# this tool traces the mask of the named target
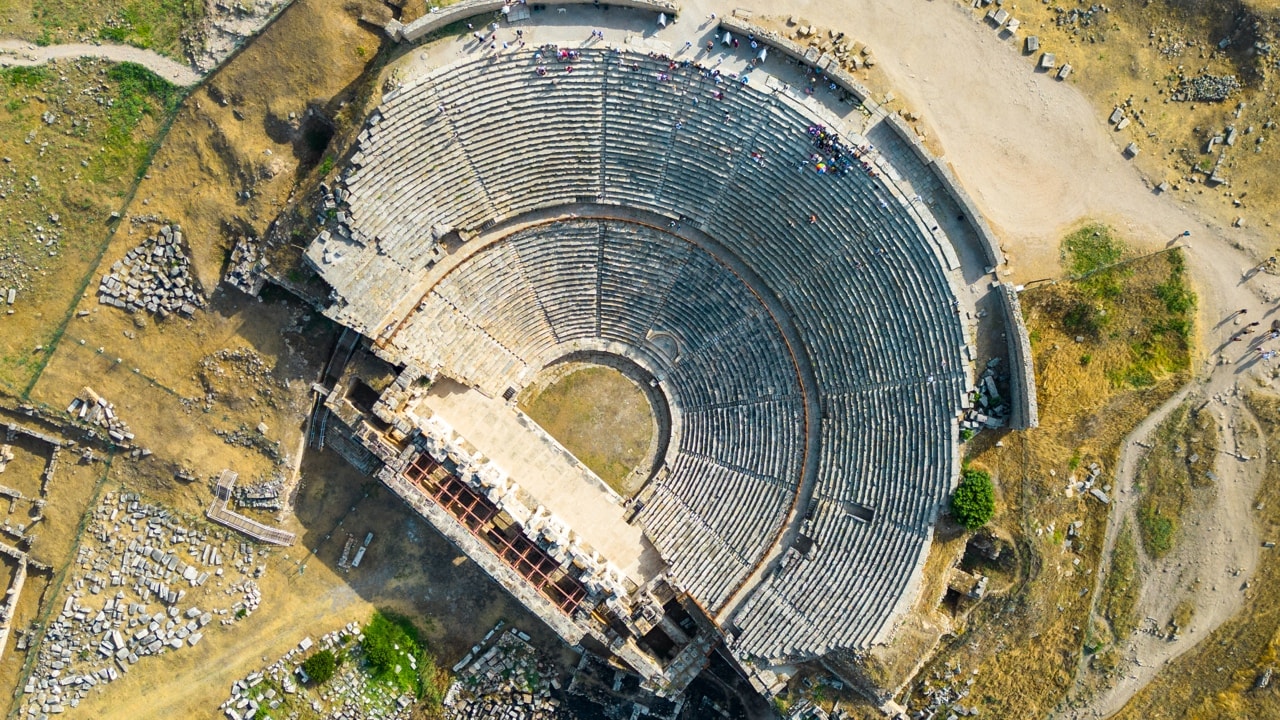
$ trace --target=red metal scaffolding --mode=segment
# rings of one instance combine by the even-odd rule
[[[515,523],[508,523],[504,530],[493,523],[501,511],[491,501],[471,488],[425,453],[417,456],[405,471],[405,475],[425,491],[445,510],[491,548],[498,556],[566,614],[572,614],[586,597],[585,587],[561,568],[558,562],[524,535]]]

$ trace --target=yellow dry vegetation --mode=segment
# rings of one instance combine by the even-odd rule
[[[1079,480],[1097,462],[1105,483],[1117,457],[1119,444],[1138,422],[1173,394],[1186,379],[1190,353],[1184,334],[1154,332],[1152,320],[1171,316],[1157,289],[1177,275],[1179,286],[1186,283],[1165,253],[1133,258],[1114,268],[1081,280],[1036,286],[1022,293],[1022,304],[1033,343],[1041,423],[1039,429],[996,436],[985,432],[972,441],[972,461],[992,471],[998,490],[997,514],[992,523],[1012,535],[1023,564],[1009,592],[985,600],[968,616],[967,625],[936,655],[907,696],[918,707],[921,690],[950,682],[934,678],[934,672],[958,666],[962,678],[976,679],[967,703],[978,706],[984,715],[998,717],[1042,717],[1061,704],[1088,656],[1087,651],[1105,641],[1089,623],[1108,508],[1091,498],[1066,492],[1071,476]],[[1083,333],[1069,321],[1070,311],[1081,302],[1096,303],[1102,313],[1093,332]],[[1076,538],[1068,538],[1068,524],[1081,522]]]
[[[177,91],[161,81],[150,92],[143,81],[156,79],[138,68],[88,58],[36,67],[16,67],[0,70],[0,207],[0,289],[17,289],[14,306],[0,305],[0,391],[20,396],[46,361],[45,348],[55,342],[81,287],[86,285],[110,234],[111,213],[120,209],[145,163],[152,142],[162,131]]]
[[[185,41],[194,27],[206,14],[203,0],[96,0],[89,2],[78,0],[7,0],[0,8],[0,17],[5,23],[5,33],[43,45],[97,41],[122,43],[156,51],[185,62]]]
[[[645,458],[654,434],[653,415],[643,391],[632,381],[613,368],[601,366],[574,367],[544,386],[530,386],[519,400],[521,409],[611,487],[625,497],[637,489],[626,482]]]

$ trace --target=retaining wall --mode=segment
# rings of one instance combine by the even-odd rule
[[[1008,350],[1010,367],[1011,405],[1010,426],[1015,429],[1028,429],[1038,427],[1038,411],[1034,367],[1031,346],[1016,289],[1011,283],[1003,282],[997,290],[1006,319]]]
[[[462,0],[457,3],[435,12],[431,12],[406,25],[394,20],[385,25],[385,32],[395,41],[414,42],[450,24],[480,15],[499,13],[503,7],[514,4],[503,0]],[[678,11],[678,5],[667,0],[602,0],[599,4],[628,9],[648,10],[657,13],[665,13],[673,19]],[[594,4],[596,0],[557,0],[551,5],[575,5]]]

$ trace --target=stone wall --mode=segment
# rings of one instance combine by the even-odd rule
[[[1034,367],[1031,346],[1016,289],[1010,282],[1001,283],[998,291],[1002,308],[1006,316],[1007,338],[1010,368],[1011,404],[1010,426],[1015,429],[1028,429],[1038,427],[1038,411]]]
[[[406,25],[394,20],[385,25],[385,32],[394,40],[405,42],[415,42],[450,24],[476,16],[496,13],[509,4],[506,0],[463,0],[436,12],[432,12]],[[602,4],[616,7],[651,11],[655,13],[665,13],[672,18],[677,14],[678,6],[673,2],[666,0],[602,0]],[[589,4],[595,0],[556,0],[555,5]]]

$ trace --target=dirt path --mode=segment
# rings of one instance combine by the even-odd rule
[[[1117,531],[1127,517],[1136,525],[1135,473],[1151,434],[1170,411],[1194,391],[1208,400],[1206,410],[1216,416],[1221,440],[1219,454],[1213,470],[1218,479],[1210,506],[1194,510],[1184,525],[1178,548],[1159,561],[1143,558],[1139,565],[1144,584],[1136,613],[1164,627],[1181,601],[1190,598],[1195,604],[1193,620],[1176,641],[1167,641],[1141,631],[1132,636],[1124,649],[1131,666],[1119,683],[1090,699],[1087,709],[1060,712],[1062,718],[1106,717],[1118,711],[1169,662],[1188,651],[1239,610],[1244,599],[1244,587],[1257,565],[1259,539],[1252,517],[1254,500],[1264,473],[1265,460],[1260,442],[1246,443],[1238,434],[1259,437],[1257,422],[1243,404],[1241,392],[1259,381],[1266,385],[1273,367],[1257,360],[1248,343],[1232,343],[1229,338],[1250,321],[1266,322],[1277,311],[1271,299],[1277,297],[1277,277],[1266,275],[1247,276],[1252,261],[1223,241],[1198,239],[1188,247],[1189,265],[1195,271],[1200,302],[1198,347],[1202,350],[1196,379],[1144,421],[1126,439],[1113,480],[1115,491],[1100,567],[1109,567]],[[1240,308],[1248,309],[1246,316],[1229,317]],[[1094,593],[1095,601],[1104,576],[1101,572]]]
[[[1140,571],[1144,582],[1135,615],[1148,619],[1141,624],[1144,629],[1164,628],[1182,601],[1194,602],[1194,618],[1172,642],[1140,629],[1124,645],[1124,657],[1131,665],[1117,683],[1090,699],[1087,711],[1063,711],[1060,718],[1106,717],[1118,711],[1168,663],[1190,649],[1239,610],[1244,599],[1245,584],[1257,566],[1259,537],[1249,515],[1266,463],[1261,443],[1242,440],[1236,433],[1244,425],[1248,436],[1261,437],[1256,420],[1242,403],[1231,373],[1214,373],[1207,381],[1190,384],[1140,424],[1126,440],[1114,480],[1116,486],[1103,554],[1103,567],[1108,567],[1118,531],[1126,519],[1137,528],[1135,474],[1149,444],[1147,440],[1166,417],[1195,391],[1212,393],[1204,409],[1216,416],[1220,432],[1220,452],[1212,470],[1217,479],[1214,497],[1207,507],[1196,509],[1182,529],[1178,547],[1166,557],[1157,560],[1146,557],[1139,543]],[[1107,574],[1099,572],[1093,593],[1095,603]],[[1085,672],[1086,661],[1082,658],[1078,672]]]
[[[118,62],[133,62],[144,66],[170,82],[182,86],[190,86],[200,81],[201,75],[187,66],[152,51],[125,45],[107,44],[66,44],[41,47],[26,41],[11,39],[0,39],[0,66],[30,66],[39,65],[54,59],[85,57],[96,57]]]

